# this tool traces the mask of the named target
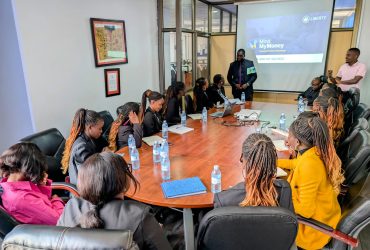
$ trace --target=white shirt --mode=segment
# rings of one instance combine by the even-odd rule
[[[357,62],[351,66],[347,63],[343,64],[340,68],[338,72],[337,77],[340,77],[342,81],[352,80],[353,79],[357,76],[362,76],[362,79],[356,84],[346,85],[348,84],[338,84],[338,85],[342,90],[343,91],[347,91],[352,87],[360,88],[362,80],[365,76],[366,72],[366,65],[362,63],[358,62]]]

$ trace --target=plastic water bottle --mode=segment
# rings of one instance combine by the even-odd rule
[[[169,157],[169,146],[167,140],[163,140],[161,145],[160,152],[160,159],[162,160],[164,158]]]
[[[161,159],[160,156],[160,152],[161,150],[160,145],[158,141],[155,141],[153,145],[153,162],[156,163],[160,163]]]
[[[131,155],[131,159],[132,169],[135,170],[139,169],[140,168],[140,164],[139,153],[136,147],[134,147],[133,149],[132,147]]]
[[[182,111],[181,116],[181,125],[184,127],[186,127],[186,115],[185,111]]]
[[[130,134],[128,140],[128,144],[130,155],[131,153],[131,152],[134,147],[136,148],[136,143],[134,138],[132,134]]]
[[[163,180],[169,180],[170,178],[170,161],[168,156],[167,156],[163,158],[162,157],[161,164],[161,175]]]
[[[221,172],[218,165],[215,165],[211,174],[211,189],[212,193],[216,193],[221,192]]]
[[[205,106],[202,111],[202,121],[204,124],[207,123],[207,110]]]
[[[284,113],[281,113],[280,119],[279,122],[279,126],[280,130],[286,131],[286,117]]]
[[[304,101],[302,96],[300,96],[298,100],[298,112],[300,113],[304,112],[305,108],[305,106]]]
[[[162,124],[162,135],[163,139],[166,139],[167,141],[168,137],[168,125],[165,119]]]
[[[245,102],[245,94],[243,91],[241,94],[241,102]]]

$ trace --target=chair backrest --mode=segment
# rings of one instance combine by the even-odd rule
[[[369,117],[370,119],[370,108],[366,105],[367,104],[361,103],[354,109],[353,114],[353,120],[355,121],[360,118],[365,118],[367,120]]]
[[[198,234],[198,249],[210,249],[214,250],[223,249],[231,249],[235,250],[240,249],[246,250],[249,249],[282,250],[290,249],[295,240],[298,228],[298,223],[295,215],[290,211],[284,208],[278,207],[238,207],[223,207],[214,209],[205,215],[200,223]]]
[[[195,111],[193,103],[193,99],[192,98],[189,94],[185,96],[186,114],[193,114]]]
[[[46,161],[48,165],[48,170],[49,178],[55,181],[64,181],[65,177],[62,172],[61,167],[61,162],[66,140],[65,139],[58,129],[54,128],[50,128],[52,129],[45,130],[31,135],[21,139],[20,141],[25,142],[31,142],[37,145],[46,157]]]
[[[338,148],[339,153],[340,152],[342,148],[343,148],[351,142],[355,137],[359,131],[363,130],[367,130],[369,129],[369,125],[368,121],[364,118],[358,118],[358,119],[353,122],[355,123],[352,123],[350,128],[346,137],[341,143]]]
[[[359,104],[360,98],[360,91],[358,88],[352,87],[348,90],[348,99],[347,99],[345,104],[344,105],[345,112],[348,113],[354,111]]]
[[[338,224],[336,229],[340,231],[353,237],[358,237],[361,231],[366,227],[370,227],[370,175],[368,175],[363,177],[361,181],[350,187],[345,197],[344,202],[342,206],[342,215],[341,219]],[[346,244],[338,240],[333,239],[331,243],[331,249],[340,250],[348,249]]]
[[[340,154],[338,154],[342,156],[342,167],[344,171],[345,176],[345,180],[344,184],[348,185],[352,185],[360,180],[364,176],[369,172],[368,165],[370,161],[370,133],[365,130],[360,130],[354,137],[340,152]]]
[[[6,250],[9,249],[13,250],[18,249],[99,249],[126,249],[133,250],[139,249],[133,239],[133,234],[131,231],[115,230],[92,229],[70,228],[50,226],[30,225],[19,225],[12,230],[5,238],[3,242],[2,249]]]
[[[0,240],[3,240],[8,233],[16,226],[21,223],[17,221],[3,208],[2,203],[1,195],[0,196]],[[1,194],[1,191],[0,193]]]
[[[104,121],[104,125],[102,129],[103,133],[102,132],[102,137],[106,140],[108,140],[110,129],[112,124],[114,120],[112,116],[109,111],[103,110],[105,111],[100,111],[99,113],[102,117]]]

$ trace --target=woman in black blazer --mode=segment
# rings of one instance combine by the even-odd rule
[[[164,103],[164,96],[156,91],[147,90],[143,93],[142,98],[141,107],[142,111],[145,110],[147,102],[147,98],[149,101],[149,105],[145,112],[140,112],[143,116],[143,129],[144,137],[153,135],[161,131],[162,123],[162,118],[160,112]]]
[[[180,113],[181,111],[182,113],[182,98],[185,94],[185,84],[182,82],[176,82],[176,83],[168,87],[166,94],[165,101],[163,107],[163,112],[164,118],[170,126],[181,122]]]
[[[242,151],[241,162],[243,166],[243,176],[245,177],[245,181],[240,183],[233,187],[225,191],[215,194],[214,199],[214,207],[233,206],[278,206],[286,208],[293,212],[294,212],[290,186],[287,181],[280,179],[276,179],[277,165],[277,155],[275,147],[273,143],[269,137],[263,134],[252,134],[243,142]]]
[[[208,80],[203,77],[197,79],[195,85],[193,89],[193,94],[195,111],[199,113],[200,112],[202,112],[203,108],[206,107],[206,109],[212,108],[213,106],[213,104],[208,96],[207,92],[208,84]]]
[[[125,161],[121,156],[108,152],[91,155],[81,167],[78,177],[78,190],[81,198],[73,198],[69,200],[57,224],[59,226],[89,228],[101,228],[115,230],[129,230],[133,232],[133,239],[138,245],[140,249],[148,249],[163,250],[171,249],[170,245],[164,234],[162,229],[152,213],[150,207],[141,203],[131,200],[124,200],[126,191],[130,188],[131,182],[137,189],[138,183]]]

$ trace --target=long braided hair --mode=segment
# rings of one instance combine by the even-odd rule
[[[77,187],[81,198],[86,200],[93,204],[93,208],[83,215],[80,219],[80,228],[104,228],[104,222],[100,216],[100,211],[104,206],[107,203],[115,199],[117,195],[127,193],[132,183],[134,186],[134,191],[135,193],[139,185],[138,181],[136,180],[124,159],[120,156],[111,152],[102,152],[91,156],[83,163],[79,171],[78,178]]]
[[[276,178],[277,166],[277,155],[275,147],[273,143],[269,137],[263,134],[258,134],[256,133],[251,135],[244,141],[242,149],[244,162],[246,197],[239,205],[243,207],[246,206],[278,206],[277,193],[274,183]]]
[[[315,99],[314,104],[313,111],[319,113],[321,119],[327,122],[330,134],[333,139],[334,145],[337,147],[344,133],[344,112],[342,103],[337,99],[333,97],[324,96],[320,96]]]
[[[328,177],[336,193],[339,194],[340,190],[340,186],[343,182],[344,178],[341,166],[341,161],[336,152],[334,147],[332,138],[330,135],[328,127],[323,119],[319,117],[311,116],[300,116],[290,125],[290,132],[297,138],[299,142],[309,147],[316,147],[316,152],[319,156],[325,166]]]
[[[140,111],[140,107],[138,103],[132,102],[127,102],[127,103],[123,105],[118,107],[116,111],[117,115],[117,119],[112,123],[108,139],[109,146],[108,146],[111,151],[116,151],[117,147],[116,140],[118,132],[120,126],[125,123],[128,122],[129,113],[132,111],[137,114],[139,115]]]
[[[70,157],[73,144],[77,138],[80,133],[84,132],[85,128],[90,125],[96,125],[100,120],[104,121],[100,114],[92,110],[88,110],[82,108],[78,110],[75,114],[70,132],[70,133],[66,141],[65,148],[63,154],[62,160],[61,163],[63,172],[65,175],[68,169]]]

